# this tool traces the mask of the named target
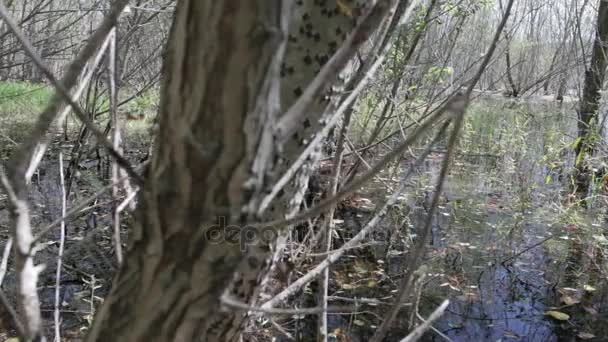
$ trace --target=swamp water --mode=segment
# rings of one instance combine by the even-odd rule
[[[447,297],[451,302],[445,313],[434,325],[437,330],[454,341],[608,341],[608,300],[607,267],[603,261],[608,242],[603,234],[606,222],[600,208],[586,212],[565,207],[560,203],[559,194],[567,185],[547,181],[546,170],[532,166],[537,163],[521,163],[519,171],[510,173],[489,166],[485,163],[457,163],[445,186],[445,200],[434,219],[432,245],[428,250],[428,264],[430,269],[421,298],[421,311],[425,317]],[[441,341],[446,340],[437,333],[428,332],[423,341]],[[431,175],[439,168],[431,166]]]
[[[421,341],[587,341],[608,341],[608,266],[604,261],[608,248],[608,202],[602,190],[591,194],[590,209],[583,210],[573,205],[568,195],[568,176],[574,165],[572,145],[576,135],[575,109],[544,104],[528,103],[509,104],[483,103],[469,114],[461,140],[460,153],[456,158],[445,185],[440,206],[433,218],[432,237],[423,263],[428,266],[417,309],[404,307],[385,341],[400,341],[419,322],[416,312],[424,319],[445,299],[451,300],[447,310],[433,325],[435,330],[426,333]],[[442,153],[433,154],[420,171],[422,176],[404,197],[410,212],[401,234],[415,233],[424,225],[432,192],[441,166]],[[377,292],[375,296],[391,302],[404,268],[406,254],[411,242],[406,241],[384,260],[393,291]],[[383,318],[387,309],[379,307],[376,313]],[[373,324],[365,335],[372,335],[375,328]],[[365,341],[367,337],[359,335],[354,340]],[[601,156],[595,162],[605,166]],[[383,187],[379,182],[369,188]],[[371,198],[376,191],[368,189]],[[409,301],[415,303],[418,298],[414,296]],[[382,204],[382,198],[373,201]]]

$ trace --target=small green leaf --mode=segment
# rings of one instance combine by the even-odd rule
[[[569,320],[570,316],[569,315],[562,312],[556,311],[548,311],[544,313],[546,314],[545,315],[549,316],[557,320],[564,321]]]
[[[582,153],[579,153],[576,159],[575,164],[576,166],[577,164],[577,166],[581,164],[584,158],[585,153],[581,152]]]

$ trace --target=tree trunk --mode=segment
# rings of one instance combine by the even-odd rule
[[[579,105],[578,116],[578,133],[579,141],[575,148],[576,161],[575,168],[575,192],[578,198],[582,199],[586,197],[590,188],[592,169],[585,160],[595,152],[595,142],[598,133],[597,129],[599,104],[601,97],[600,91],[603,85],[605,77],[607,64],[608,42],[608,1],[601,0],[599,5],[596,32],[592,53],[590,68],[586,70],[582,98]]]
[[[273,182],[271,175],[281,175],[308,145],[309,138],[323,126],[322,119],[330,102],[325,99],[332,91],[323,91],[307,109],[307,117],[283,146],[280,158],[275,152],[273,129],[277,110],[286,111],[304,92],[350,34],[350,44],[336,61],[350,58],[386,16],[394,1],[382,0],[363,16],[368,0],[352,0],[319,2],[315,0],[295,1],[289,32],[283,27],[277,29],[279,17],[287,21],[287,8],[278,15],[281,1],[254,1],[232,5],[206,5],[202,2],[182,0],[178,4],[167,51],[161,100],[158,147],[147,173],[134,225],[131,245],[122,267],[88,337],[88,341],[106,340],[131,341],[147,340],[180,341],[231,341],[240,339],[247,312],[221,309],[219,298],[227,292],[244,303],[254,302],[268,273],[269,258],[278,232],[261,232],[247,226]],[[280,219],[298,211],[303,195],[302,187],[311,171],[303,171],[297,181],[285,186],[268,209],[262,220]],[[250,233],[269,240],[248,241]],[[322,84],[329,85],[336,77],[326,76]],[[226,233],[225,239],[216,241],[218,231]],[[334,63],[330,69],[338,71],[344,66]],[[281,87],[269,92],[280,79]],[[316,152],[307,159],[312,163],[316,158]],[[251,177],[246,173],[252,169],[256,172]],[[277,53],[286,49],[285,58]]]
[[[510,40],[508,34],[505,34],[506,38],[506,44],[507,44],[505,52],[506,68],[506,74],[510,90],[505,94],[509,97],[518,97],[519,93],[518,87],[515,83],[513,76],[511,59],[510,48]]]
[[[278,110],[278,81],[285,40],[287,36],[283,0],[254,0],[237,2],[180,0],[177,6],[165,57],[160,110],[160,127],[157,147],[147,171],[125,261],[87,337],[87,341],[196,341],[208,329],[220,306],[220,299],[244,255],[239,237],[244,232],[259,234],[245,228],[253,222],[257,204],[271,182],[268,176],[276,150],[268,132]],[[253,265],[263,262],[250,255],[247,262]]]
[[[295,2],[290,22],[290,26],[284,61],[281,72],[282,83],[280,92],[282,113],[286,111],[295,103],[353,31],[373,2],[368,0],[358,0],[330,1],[304,0]],[[266,245],[250,246],[248,253],[257,255],[266,254],[268,250],[273,250],[272,257],[254,265],[245,262],[239,269],[234,281],[230,285],[231,294],[243,303],[255,304],[270,276],[284,255],[283,251],[287,245],[290,227],[283,227],[277,239]],[[336,93],[327,87],[327,91],[314,101],[307,110],[306,118],[295,133],[282,147],[281,162],[276,168],[276,173],[281,176],[309,145],[311,138],[323,129],[324,122],[331,99],[335,98]],[[313,153],[309,155],[306,162],[288,184],[278,193],[276,198],[269,206],[266,219],[270,220],[291,217],[298,212],[305,195],[310,176],[321,153],[321,145],[318,145]],[[212,326],[204,336],[205,340],[239,341],[248,317],[246,312],[224,311],[218,313]],[[358,32],[374,32],[380,20]],[[332,85],[337,86],[343,85],[343,81],[331,80]],[[349,77],[348,73],[344,72],[345,79]]]

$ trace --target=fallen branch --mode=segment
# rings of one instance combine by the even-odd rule
[[[449,305],[449,300],[445,300],[428,318],[427,320],[417,327],[408,335],[403,339],[399,342],[412,342],[416,341],[422,337],[425,332],[431,328],[431,324],[439,318],[445,311]]]
[[[501,262],[501,265],[505,266],[506,263],[520,256],[528,251],[541,245],[545,243],[550,240],[555,238],[555,236],[550,236],[526,248],[512,256],[507,258]]]

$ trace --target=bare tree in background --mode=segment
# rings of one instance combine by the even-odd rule
[[[596,30],[589,67],[585,70],[584,87],[578,111],[578,141],[575,147],[576,158],[574,188],[576,194],[579,199],[584,199],[587,195],[589,191],[592,179],[593,166],[589,164],[589,160],[593,155],[597,141],[599,138],[600,127],[598,111],[599,111],[601,95],[600,91],[603,87],[608,63],[608,1],[600,0],[598,9]]]

